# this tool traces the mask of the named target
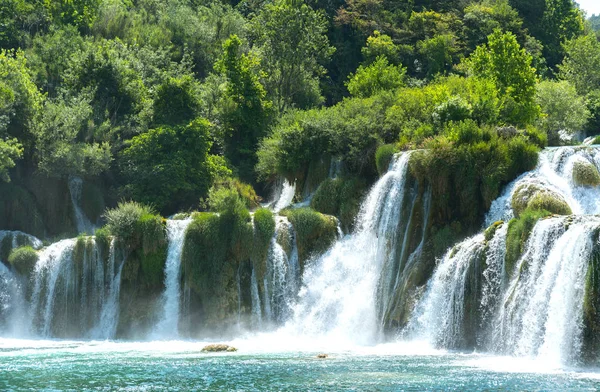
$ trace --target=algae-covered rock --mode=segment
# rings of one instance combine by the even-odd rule
[[[33,270],[38,260],[38,255],[35,249],[30,246],[23,246],[12,250],[8,259],[8,261],[18,273],[24,276],[28,276]]]
[[[527,183],[518,186],[514,192],[511,200],[511,204],[515,217],[519,217],[526,209],[539,210],[545,210],[551,213],[561,215],[568,215],[572,214],[572,210],[564,198],[556,192],[547,188],[540,184],[534,183]]]
[[[572,174],[573,182],[578,186],[582,186],[595,187],[600,185],[600,173],[596,167],[590,162],[586,160],[581,159],[576,161],[573,165]]]
[[[236,352],[238,348],[224,344],[211,344],[206,346],[200,351],[205,352]]]
[[[332,216],[322,214],[309,208],[300,208],[281,212],[285,214],[294,227],[297,237],[297,242],[299,259],[302,263],[306,261],[311,257],[323,253],[334,243],[337,238],[337,219]]]
[[[500,228],[504,223],[504,221],[496,221],[485,230],[484,235],[486,241],[490,241],[494,236],[498,228]]]

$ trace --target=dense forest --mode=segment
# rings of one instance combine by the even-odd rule
[[[344,167],[344,178],[325,181],[310,207],[340,218],[345,229],[351,226],[363,191],[386,169],[395,151],[426,148],[411,163],[411,173],[432,183],[434,195],[459,194],[459,200],[439,199],[437,221],[459,233],[480,227],[481,217],[504,184],[535,166],[541,146],[577,143],[576,133],[594,134],[600,127],[600,43],[594,29],[599,27],[598,17],[588,19],[572,0],[415,0],[407,1],[385,0],[167,0],[3,0],[0,6],[0,150],[0,219],[13,228],[58,236],[66,231],[54,217],[62,196],[51,184],[79,177],[95,187],[88,194],[88,214],[95,218],[122,199],[146,204],[163,215],[192,210],[254,209],[267,197],[278,177],[297,183],[297,192],[319,182],[315,163],[334,158]],[[48,198],[38,214],[26,200]],[[35,214],[45,217],[37,229]]]

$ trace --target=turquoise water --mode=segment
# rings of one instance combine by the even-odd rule
[[[333,353],[326,359],[316,359],[317,352],[304,351],[267,353],[249,345],[236,353],[206,354],[199,352],[204,343],[190,342],[159,342],[137,343],[98,342],[31,341],[0,339],[0,390],[99,391],[117,390],[134,391],[180,390],[223,391],[414,391],[434,390],[461,391],[508,391],[516,390],[541,391],[600,390],[600,373],[589,369],[547,369],[540,362],[472,354],[462,354],[428,351],[428,355],[414,355],[415,347],[407,349],[401,345],[391,345]]]

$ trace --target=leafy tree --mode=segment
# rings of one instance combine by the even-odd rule
[[[93,140],[93,126],[92,117],[93,113],[90,94],[83,93],[78,96],[70,99],[61,98],[46,102],[43,115],[39,125],[36,130],[36,143],[38,160],[38,169],[50,176],[67,177],[71,175],[84,176],[95,176],[107,170],[112,160],[111,152],[108,143],[98,143]]]
[[[393,90],[403,85],[406,69],[401,66],[395,66],[389,64],[387,57],[379,56],[373,63],[367,66],[361,65],[358,69],[355,74],[351,75],[347,83],[348,90],[352,96],[361,97],[365,98],[373,95],[379,92],[389,90]]]
[[[376,62],[381,56],[385,57],[391,64],[397,64],[399,60],[399,47],[392,40],[390,36],[383,34],[376,30],[375,30],[372,35],[367,38],[366,46],[362,48],[361,52],[366,63]]]
[[[49,17],[46,9],[42,1],[12,0],[1,0],[0,5],[0,48],[9,49],[15,49],[23,46],[32,33],[34,33],[47,27]]]
[[[8,137],[18,139],[25,149],[25,154],[31,153],[34,142],[33,130],[39,118],[43,103],[43,97],[33,82],[26,64],[26,60],[23,51],[0,51],[0,138]]]
[[[536,77],[535,70],[531,66],[532,57],[519,45],[514,34],[497,30],[488,37],[488,43],[478,47],[467,61],[468,66],[474,75],[481,78],[493,80],[498,88],[500,96],[503,100],[501,107],[501,116],[506,122],[518,125],[531,123],[538,115],[539,109],[535,102],[535,95]]]
[[[523,23],[517,11],[509,5],[508,0],[483,0],[485,1],[476,2],[469,4],[464,10],[463,22],[465,26],[465,39],[469,48],[473,50],[478,46],[485,43],[485,38],[491,34],[497,29],[511,32],[517,36],[521,36],[523,32],[522,25]]]
[[[272,4],[267,4],[251,22],[252,42],[259,54],[265,74],[265,85],[274,103],[276,109],[280,112],[292,107],[307,108],[321,103],[322,99],[319,84],[319,78],[324,75],[325,69],[323,65],[328,61],[334,50],[330,45],[326,35],[327,27],[327,21],[322,12],[316,11],[302,1],[294,0],[277,0]]]
[[[572,134],[583,129],[587,122],[590,115],[584,98],[578,95],[576,90],[573,85],[566,81],[555,82],[551,81],[544,81],[537,86],[536,102],[540,105],[543,115],[539,120],[539,124],[540,128],[547,132],[550,144],[557,144],[559,141],[559,130]]]
[[[178,78],[170,77],[157,88],[156,95],[154,102],[154,123],[159,124],[168,124],[172,125],[188,123],[199,115],[201,104],[199,97],[199,87],[197,81],[190,75],[185,75]]]
[[[559,67],[559,74],[560,78],[568,81],[573,84],[580,94],[586,94],[591,91],[600,88],[600,43],[594,35],[584,35],[568,41],[564,44],[566,55],[564,61]]]
[[[207,120],[199,118],[184,126],[165,126],[153,129],[132,138],[127,148],[121,153],[120,160],[121,173],[126,181],[123,191],[126,196],[130,196],[137,201],[153,204],[163,212],[173,212],[180,208],[192,207],[199,198],[206,196],[211,185],[214,173],[221,169],[222,162],[208,155],[211,146],[210,133],[211,124]]]
[[[544,45],[544,52],[549,66],[553,68],[560,63],[564,55],[562,44],[565,40],[569,40],[583,33],[584,29],[583,17],[581,12],[573,0],[546,0],[546,6],[540,24],[541,28],[538,37]]]
[[[10,139],[4,140],[0,139],[0,180],[7,182],[11,181],[7,170],[12,168],[16,165],[15,160],[21,158],[23,153],[23,149],[16,139]]]
[[[238,167],[241,177],[247,181],[251,181],[253,177],[254,167],[256,163],[255,150],[259,141],[265,134],[270,119],[272,103],[266,99],[266,90],[260,82],[257,71],[258,59],[251,54],[245,54],[241,53],[242,42],[238,36],[234,35],[223,44],[223,55],[216,65],[216,69],[226,77],[226,88],[223,95],[223,102],[222,121],[225,134],[226,153],[234,166]]]

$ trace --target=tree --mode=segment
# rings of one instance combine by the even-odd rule
[[[267,4],[251,22],[252,41],[260,56],[263,69],[266,73],[265,80],[266,87],[278,111],[282,112],[291,107],[305,108],[317,105],[322,102],[319,79],[325,72],[324,64],[328,61],[334,50],[330,45],[326,35],[327,29],[327,20],[322,12],[316,11],[301,1],[295,0],[277,0],[272,4]]]
[[[0,139],[0,180],[7,182],[11,181],[7,170],[12,168],[16,165],[15,160],[21,158],[23,153],[23,149],[16,139],[10,139],[4,140]]]
[[[543,114],[539,121],[540,128],[547,132],[550,144],[557,144],[559,141],[559,130],[572,134],[583,129],[590,117],[590,113],[586,106],[585,99],[577,94],[575,87],[567,81],[543,81],[537,86],[536,101],[540,106]]]
[[[538,116],[539,108],[535,102],[536,84],[536,77],[535,70],[531,66],[532,57],[519,45],[514,34],[510,33],[504,33],[500,30],[497,30],[488,37],[488,44],[479,46],[467,60],[467,64],[474,76],[494,81],[499,90],[499,94],[502,100],[501,107],[501,117],[504,121],[516,125],[523,125],[531,123]]]
[[[184,126],[164,126],[150,130],[132,138],[128,146],[121,154],[120,168],[126,184],[123,190],[125,195],[130,197],[137,201],[153,204],[162,211],[169,213],[175,212],[179,208],[188,208],[196,204],[199,198],[205,198],[210,187],[215,171],[219,170],[223,162],[208,155],[211,146],[210,129],[211,125],[207,120],[199,118]]]
[[[227,81],[222,103],[222,119],[227,156],[238,169],[241,177],[246,181],[251,181],[254,176],[254,167],[256,163],[255,151],[259,142],[265,135],[271,116],[272,103],[266,99],[266,90],[260,82],[257,70],[258,59],[250,54],[241,54],[242,42],[238,36],[234,35],[223,44],[223,55],[216,65],[216,69],[224,75]]]
[[[580,94],[586,94],[593,90],[600,88],[600,43],[594,35],[584,35],[565,42],[564,46],[566,53],[565,59],[559,67],[559,77],[572,83]]]
[[[372,35],[367,38],[366,46],[361,49],[361,50],[365,63],[371,63],[376,61],[379,57],[383,56],[392,64],[398,64],[399,49],[398,45],[394,44],[390,36],[383,34],[376,30],[375,30]]]
[[[347,84],[348,90],[352,96],[365,98],[373,95],[381,91],[392,90],[396,89],[404,84],[404,79],[406,72],[406,67],[390,65],[387,58],[383,56],[379,56],[374,63],[367,66],[362,65],[357,69],[356,73],[350,76]]]
[[[201,104],[199,97],[199,83],[190,75],[185,75],[180,77],[170,77],[160,85],[158,86],[154,103],[154,124],[161,124],[176,125],[179,124],[187,124],[199,115]]]
[[[561,62],[564,55],[562,44],[565,40],[569,40],[583,33],[584,29],[583,17],[581,12],[573,0],[546,0],[545,10],[540,23],[541,28],[538,37],[544,45],[544,53],[548,63],[551,68],[555,67]]]

